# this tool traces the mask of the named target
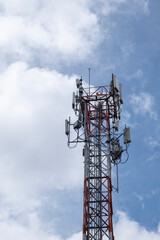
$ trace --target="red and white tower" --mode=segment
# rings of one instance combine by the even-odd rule
[[[116,166],[118,171],[118,164],[122,162],[122,152],[127,152],[128,145],[131,141],[130,134],[130,128],[125,128],[121,134],[119,132],[119,124],[121,109],[121,104],[123,104],[122,93],[122,86],[118,82],[116,76],[112,74],[112,79],[110,85],[106,86],[83,88],[82,82],[82,78],[76,80],[77,89],[78,89],[77,93],[73,93],[72,108],[73,108],[78,119],[74,124],[71,124],[70,119],[65,121],[65,132],[68,137],[68,146],[71,147],[80,142],[84,142],[83,154],[84,158],[84,193],[83,216],[83,240],[114,240],[112,216],[113,215],[112,204],[112,192],[111,169],[111,165]],[[75,139],[71,140],[70,137],[70,127],[72,126],[76,133]],[[120,144],[120,136],[123,135],[124,144],[126,145],[124,150]],[[118,184],[116,189],[118,192]]]

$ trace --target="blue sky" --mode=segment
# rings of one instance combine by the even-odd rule
[[[19,240],[80,240],[82,227],[83,171],[82,145],[73,150],[67,149],[67,140],[64,134],[64,119],[70,116],[74,117],[71,107],[72,92],[75,91],[75,78],[83,76],[84,81],[88,83],[88,68],[91,67],[91,82],[95,85],[104,85],[110,82],[112,72],[116,75],[123,86],[124,103],[122,115],[121,128],[126,122],[131,128],[132,142],[129,149],[130,157],[128,163],[119,167],[119,176],[120,190],[119,194],[113,192],[114,223],[115,237],[119,240],[160,240],[160,179],[159,174],[160,164],[159,160],[160,150],[160,125],[159,121],[160,111],[159,107],[160,97],[159,91],[160,61],[160,19],[159,15],[160,5],[159,0],[97,0],[47,0],[0,0],[0,48],[1,52],[0,59],[0,234],[2,240],[14,239]],[[113,183],[116,181],[113,173]]]

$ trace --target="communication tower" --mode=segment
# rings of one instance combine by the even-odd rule
[[[72,124],[70,119],[65,121],[65,132],[68,138],[68,146],[72,148],[76,146],[79,143],[84,143],[83,151],[84,161],[84,192],[83,215],[83,240],[114,240],[112,216],[113,215],[112,204],[112,191],[113,187],[111,180],[111,167],[115,165],[117,174],[117,185],[115,189],[118,193],[118,164],[126,162],[128,159],[128,146],[131,141],[130,128],[125,127],[122,133],[119,132],[119,123],[121,111],[121,105],[123,104],[122,89],[122,85],[118,83],[116,76],[112,73],[112,79],[109,85],[107,86],[92,87],[84,88],[82,79],[76,79],[77,93],[73,92],[72,107],[78,120]],[[75,131],[75,137],[71,138],[71,126]],[[122,160],[122,153],[127,152],[126,160]],[[123,148],[120,143],[120,137],[123,136],[123,142],[125,147]]]

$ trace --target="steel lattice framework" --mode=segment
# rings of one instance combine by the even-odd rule
[[[84,192],[84,205],[83,228],[83,235],[85,240],[92,239],[105,239],[105,237],[114,240],[113,234],[112,215],[113,214],[112,207],[112,195],[111,172],[110,144],[110,119],[117,118],[117,108],[114,99],[114,90],[112,84],[109,89],[109,90],[105,87],[91,88],[88,93],[85,88],[83,98],[85,104],[82,108],[82,114],[84,118],[85,134],[85,140],[86,140],[84,152],[85,163]]]
[[[70,124],[70,119],[66,121],[66,135],[68,135],[68,145],[72,144],[76,144],[79,142],[84,142],[83,157],[84,155],[84,193],[83,216],[83,240],[114,240],[112,217],[113,213],[112,206],[112,194],[111,171],[111,165],[112,163],[117,166],[121,162],[121,156],[123,151],[127,152],[128,144],[130,141],[130,128],[125,128],[123,134],[117,134],[116,131],[118,131],[117,122],[120,118],[120,107],[123,102],[122,97],[122,92],[115,76],[112,73],[112,80],[110,85],[106,86],[83,88],[82,85],[82,79],[77,80],[77,87],[79,90],[78,94],[73,93],[73,99],[72,106],[78,119],[74,124]],[[70,126],[72,125],[77,134],[75,139],[71,141],[70,138]],[[120,146],[119,139],[120,135],[124,135],[124,143],[127,145],[125,150]]]

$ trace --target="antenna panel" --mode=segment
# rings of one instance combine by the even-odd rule
[[[115,123],[115,130],[118,131],[119,129],[119,120],[116,120]]]
[[[114,88],[118,93],[119,90],[119,86],[117,77],[114,75],[113,78],[113,84]]]
[[[76,97],[75,96],[75,92],[73,92],[72,102],[72,106],[73,110],[75,107]]]
[[[131,138],[130,127],[126,128],[125,126],[125,129],[123,131],[123,136],[124,144],[130,143],[131,142]]]
[[[122,89],[122,84],[120,82],[119,86],[119,90],[120,98],[120,103],[123,104],[123,100]]]
[[[65,133],[68,137],[70,131],[69,130],[69,122],[66,118],[65,123]]]

